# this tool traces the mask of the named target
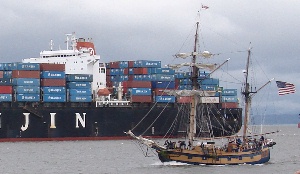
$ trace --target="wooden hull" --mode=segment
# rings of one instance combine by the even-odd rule
[[[159,158],[162,162],[168,162],[173,161],[191,164],[196,165],[227,165],[250,164],[260,164],[268,162],[270,158],[270,151],[268,146],[264,146],[263,148],[255,149],[251,149],[245,150],[241,152],[228,152],[220,150],[214,150],[215,152],[200,147],[196,147],[193,150],[181,149],[159,150],[157,150]]]

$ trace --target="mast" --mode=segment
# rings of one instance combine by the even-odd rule
[[[274,80],[274,78],[271,79],[262,86],[257,90],[253,91],[249,89],[250,87],[248,80],[248,76],[250,60],[251,50],[251,44],[250,42],[250,46],[248,50],[248,54],[246,67],[245,78],[245,87],[243,92],[241,93],[244,95],[245,99],[245,114],[244,121],[243,138],[243,143],[245,144],[247,140],[247,136],[248,122],[250,116],[251,100],[254,95],[263,88]]]
[[[251,99],[250,93],[254,93],[249,91],[249,85],[250,87],[248,80],[250,59],[251,50],[251,47],[249,47],[248,52],[247,62],[246,67],[245,78],[245,85],[244,92],[241,93],[245,96],[245,114],[244,121],[243,138],[243,143],[246,143],[246,136],[248,125],[248,121],[250,113]]]
[[[199,22],[197,22],[196,25],[196,30],[194,46],[194,50],[192,60],[192,78],[193,90],[197,90],[198,88],[197,78],[198,76],[198,69],[195,65],[196,63],[196,59],[197,53],[196,55],[197,50],[198,34],[198,30]],[[197,104],[196,103],[196,99],[195,95],[192,96],[191,105],[190,117],[189,130],[189,144],[193,145],[192,144],[195,132],[195,126],[194,128],[195,122],[196,108]]]

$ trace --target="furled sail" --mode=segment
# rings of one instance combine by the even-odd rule
[[[216,64],[209,64],[193,63],[180,63],[182,64],[169,65],[167,66],[173,69],[178,69],[184,66],[188,66],[191,67],[195,66],[200,69],[206,69],[211,71],[215,69],[216,68]]]

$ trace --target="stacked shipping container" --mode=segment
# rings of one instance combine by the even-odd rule
[[[16,63],[0,63],[0,102],[10,101],[31,102],[43,101],[44,102],[91,102],[93,97],[91,88],[93,79],[93,75],[81,74],[65,74],[65,64],[56,64]],[[145,103],[159,102],[168,103],[175,103],[175,97],[169,95],[165,90],[179,89],[177,90],[192,89],[191,73],[187,72],[183,73],[175,73],[175,71],[169,68],[161,68],[161,61],[140,60],[138,61],[125,61],[111,62],[107,64],[107,86],[110,87],[122,85],[124,94],[130,95],[132,102]],[[238,108],[237,89],[224,89],[219,86],[219,79],[210,78],[209,72],[199,71],[198,78],[199,87],[203,90],[216,91],[216,95],[203,97],[199,101],[203,103],[218,103],[221,101],[223,108]],[[177,97],[177,103],[190,103],[191,97]]]
[[[0,66],[0,102],[8,102],[12,101],[12,96],[13,90],[11,80],[11,70],[8,70],[7,67],[8,67],[6,63],[1,63]]]
[[[66,86],[65,69],[65,65],[63,64],[42,64],[40,65],[41,73],[41,87],[43,92],[42,95],[42,100],[45,102],[66,102]]]
[[[222,94],[222,100],[221,98],[222,104],[222,108],[238,108],[237,90],[238,89],[223,89]]]
[[[175,96],[170,96],[163,92],[163,90],[168,89],[175,89],[175,71],[169,68],[161,68],[161,61],[139,60],[137,61],[125,61],[111,62],[107,64],[107,86],[112,88],[119,86],[119,82],[123,87],[123,93],[131,96],[131,102],[137,102],[150,103],[154,101],[161,102],[175,102]],[[116,91],[111,90],[111,92],[116,93]]]
[[[69,101],[72,102],[92,102],[92,96],[91,83],[93,80],[93,75],[85,74],[70,74],[66,75],[66,80],[68,84],[67,87],[69,88],[67,88],[69,96]]]
[[[15,95],[15,99],[16,101],[25,102],[36,102],[40,101],[40,65],[37,63],[21,63],[17,62],[19,63],[12,63],[10,69],[11,67],[12,73],[12,82],[14,90]]]

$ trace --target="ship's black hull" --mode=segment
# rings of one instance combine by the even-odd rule
[[[163,105],[159,105],[154,107],[147,105],[139,104],[135,106],[127,107],[110,107],[106,106],[97,108],[95,103],[55,103],[51,104],[47,103],[25,103],[9,102],[7,103],[0,103],[0,122],[0,138],[58,138],[71,137],[75,138],[84,137],[121,137],[126,136],[123,132],[134,128],[134,132],[138,135],[142,134],[145,136],[163,136],[168,132],[170,136],[178,136],[182,127],[179,123],[180,118],[178,115],[179,108],[176,104],[170,105],[163,110]],[[235,112],[231,111],[232,115],[226,115],[233,121],[230,126],[228,134],[233,134],[239,131],[241,124],[241,109],[235,109]],[[215,129],[213,133],[217,136],[225,132],[221,133],[219,129]],[[219,114],[225,112],[224,108]],[[144,133],[145,128],[150,128],[145,132]],[[235,130],[231,129],[234,124]],[[145,117],[145,118],[140,124],[139,122]],[[156,119],[155,124],[151,122]],[[219,123],[221,120],[214,120]],[[174,123],[174,119],[178,119]],[[224,127],[225,129],[229,121]]]

